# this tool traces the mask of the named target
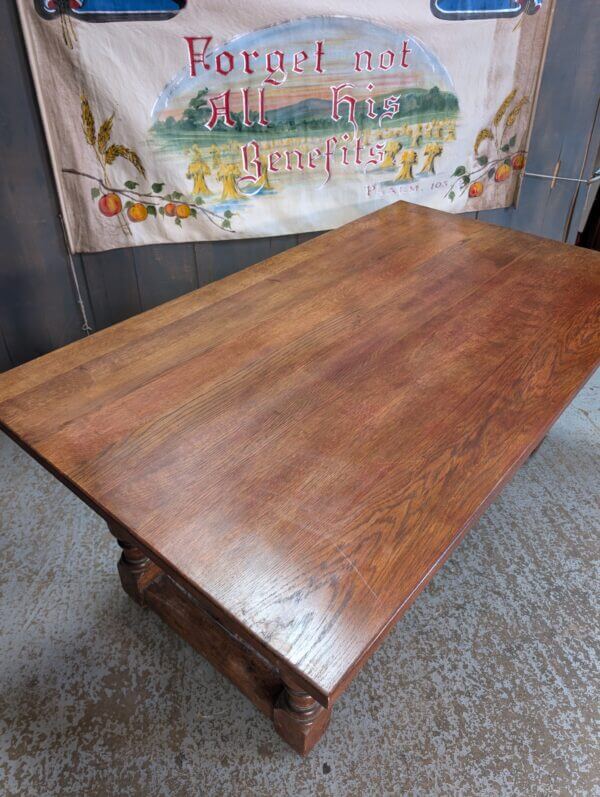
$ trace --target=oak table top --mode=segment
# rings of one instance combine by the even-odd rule
[[[126,530],[134,543],[199,599],[228,627],[287,673],[323,706],[330,706],[479,515],[537,444],[600,361],[600,258],[599,254],[401,202],[246,270],[0,375],[0,426],[102,514]]]

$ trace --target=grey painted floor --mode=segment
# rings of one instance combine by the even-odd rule
[[[596,375],[555,426],[544,443],[482,519],[338,703],[327,735],[307,760],[296,757],[271,730],[271,726],[238,693],[156,619],[133,604],[120,589],[115,567],[118,551],[100,519],[0,434],[0,792],[4,795],[146,795],[344,795],[478,795],[600,795],[600,751],[598,737],[599,592],[600,377]]]

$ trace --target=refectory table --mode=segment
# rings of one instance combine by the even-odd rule
[[[123,551],[118,567],[124,589],[139,603],[154,610],[273,720],[277,732],[299,753],[306,754],[325,731],[333,704],[492,499],[527,458],[600,361],[600,254],[400,202],[262,263],[0,375],[0,426],[105,519]]]

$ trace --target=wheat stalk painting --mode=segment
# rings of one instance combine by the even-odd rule
[[[451,201],[467,192],[470,199],[478,198],[483,195],[487,182],[504,183],[514,174],[520,174],[524,171],[526,151],[522,149],[514,150],[517,139],[515,134],[506,142],[507,131],[514,126],[523,108],[529,101],[529,97],[523,97],[511,108],[517,96],[517,89],[513,89],[502,102],[495,113],[489,126],[481,128],[474,141],[473,152],[478,165],[470,171],[463,165],[458,166],[452,175],[454,179],[446,195]],[[480,147],[487,141],[496,148],[495,157],[485,154],[480,154]],[[504,126],[500,136],[500,127],[504,121]]]
[[[231,230],[231,220],[235,214],[227,209],[222,216],[204,207],[202,196],[188,197],[178,191],[164,192],[165,182],[153,182],[150,191],[138,191],[139,183],[128,179],[122,187],[115,186],[109,176],[110,167],[119,159],[125,160],[134,167],[139,179],[147,180],[146,170],[137,152],[131,148],[119,143],[112,143],[114,112],[98,126],[88,98],[81,94],[81,123],[85,141],[92,149],[101,171],[101,177],[74,169],[62,169],[63,173],[74,175],[93,181],[97,184],[91,190],[92,201],[97,201],[99,213],[108,218],[117,217],[124,234],[132,235],[130,224],[144,222],[150,218],[173,218],[175,225],[181,227],[185,220],[197,218],[199,212],[213,224],[221,229]]]

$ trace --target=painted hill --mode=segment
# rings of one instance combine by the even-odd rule
[[[317,98],[310,98],[286,106],[266,110],[270,124],[267,128],[253,127],[253,132],[266,134],[274,132],[285,135],[301,129],[339,130],[346,127],[347,123],[344,119],[334,124],[331,118],[331,101]],[[458,100],[455,94],[442,91],[435,85],[432,89],[413,88],[403,88],[389,94],[374,97],[376,112],[382,112],[384,100],[392,94],[401,97],[401,111],[389,124],[395,124],[404,117],[415,115],[437,113],[443,114],[454,113],[458,110]],[[208,93],[207,89],[203,89],[190,101],[180,120],[169,117],[165,122],[157,122],[154,126],[154,132],[167,137],[174,133],[194,132],[200,134],[210,134],[205,125],[210,115],[207,101]],[[363,127],[377,127],[378,121],[367,117],[367,105],[360,101],[357,105],[357,122]],[[249,130],[243,125],[241,113],[232,114],[236,123],[234,129],[226,128],[221,119],[214,130],[235,133]]]
[[[274,109],[268,110],[267,116],[273,125],[281,125],[286,124],[292,121],[299,125],[305,119],[322,118],[326,118],[330,115],[331,101],[313,98],[310,98],[294,104]]]

